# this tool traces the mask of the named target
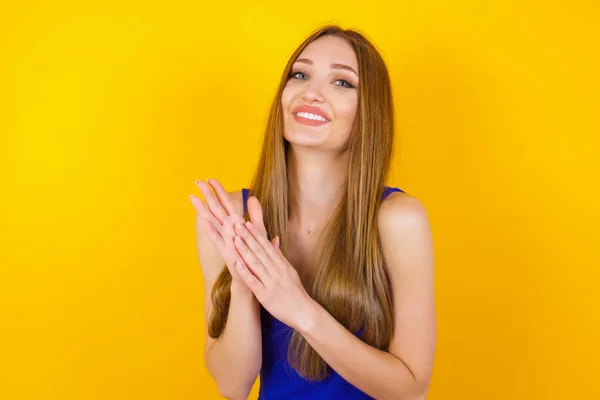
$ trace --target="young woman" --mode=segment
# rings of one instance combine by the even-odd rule
[[[394,115],[390,78],[383,60],[374,46],[361,33],[328,25],[312,33],[291,56],[274,99],[255,176],[249,189],[227,193],[217,180],[195,181],[206,199],[189,196],[197,212],[197,242],[205,289],[205,317],[208,325],[204,360],[223,397],[245,400],[260,372],[260,399],[425,399],[432,372],[436,331],[433,286],[433,249],[428,217],[421,203],[398,188],[385,186],[393,149]]]

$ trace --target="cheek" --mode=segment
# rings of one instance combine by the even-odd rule
[[[341,118],[350,122],[351,123],[353,121],[357,111],[357,101],[353,99],[352,100],[347,102],[342,106],[338,108],[338,112],[337,115]]]
[[[292,89],[291,91],[287,85],[283,90],[282,92],[281,99],[281,105],[283,109],[284,113],[290,107],[293,96]]]

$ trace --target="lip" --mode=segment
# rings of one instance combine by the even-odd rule
[[[296,107],[293,111],[294,117],[298,119],[297,113],[300,112],[304,112],[314,114],[322,117],[326,119],[328,123],[332,119],[325,112],[320,109],[319,108],[305,105],[304,105]],[[313,122],[326,123],[323,121],[315,121]]]

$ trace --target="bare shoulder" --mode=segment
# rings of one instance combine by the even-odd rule
[[[422,229],[429,224],[427,212],[421,201],[414,197],[402,192],[393,192],[382,201],[378,216],[378,225],[381,236],[388,236],[392,231],[397,229],[404,230],[414,229],[418,226]]]
[[[405,272],[410,269],[419,268],[424,272],[432,267],[433,250],[432,235],[428,215],[424,206],[418,199],[405,193],[393,192],[382,202],[378,217],[378,229],[387,268],[392,275]],[[422,263],[425,259],[429,262]]]

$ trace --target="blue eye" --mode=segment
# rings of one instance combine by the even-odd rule
[[[306,75],[305,73],[300,71],[301,72],[294,72],[290,74],[290,77],[296,78],[296,75]]]
[[[304,80],[306,79],[307,74],[305,72],[301,71],[298,71],[290,73],[289,78]],[[343,79],[339,79],[334,82],[342,82],[341,86],[337,84],[335,85],[338,86],[345,88],[355,88],[355,86],[348,81]],[[305,78],[299,78],[298,75],[303,75]]]
[[[350,88],[354,88],[354,86],[349,82],[345,80],[339,80],[335,82],[341,82],[345,83],[346,86],[344,87]],[[340,86],[339,84],[338,86]]]

